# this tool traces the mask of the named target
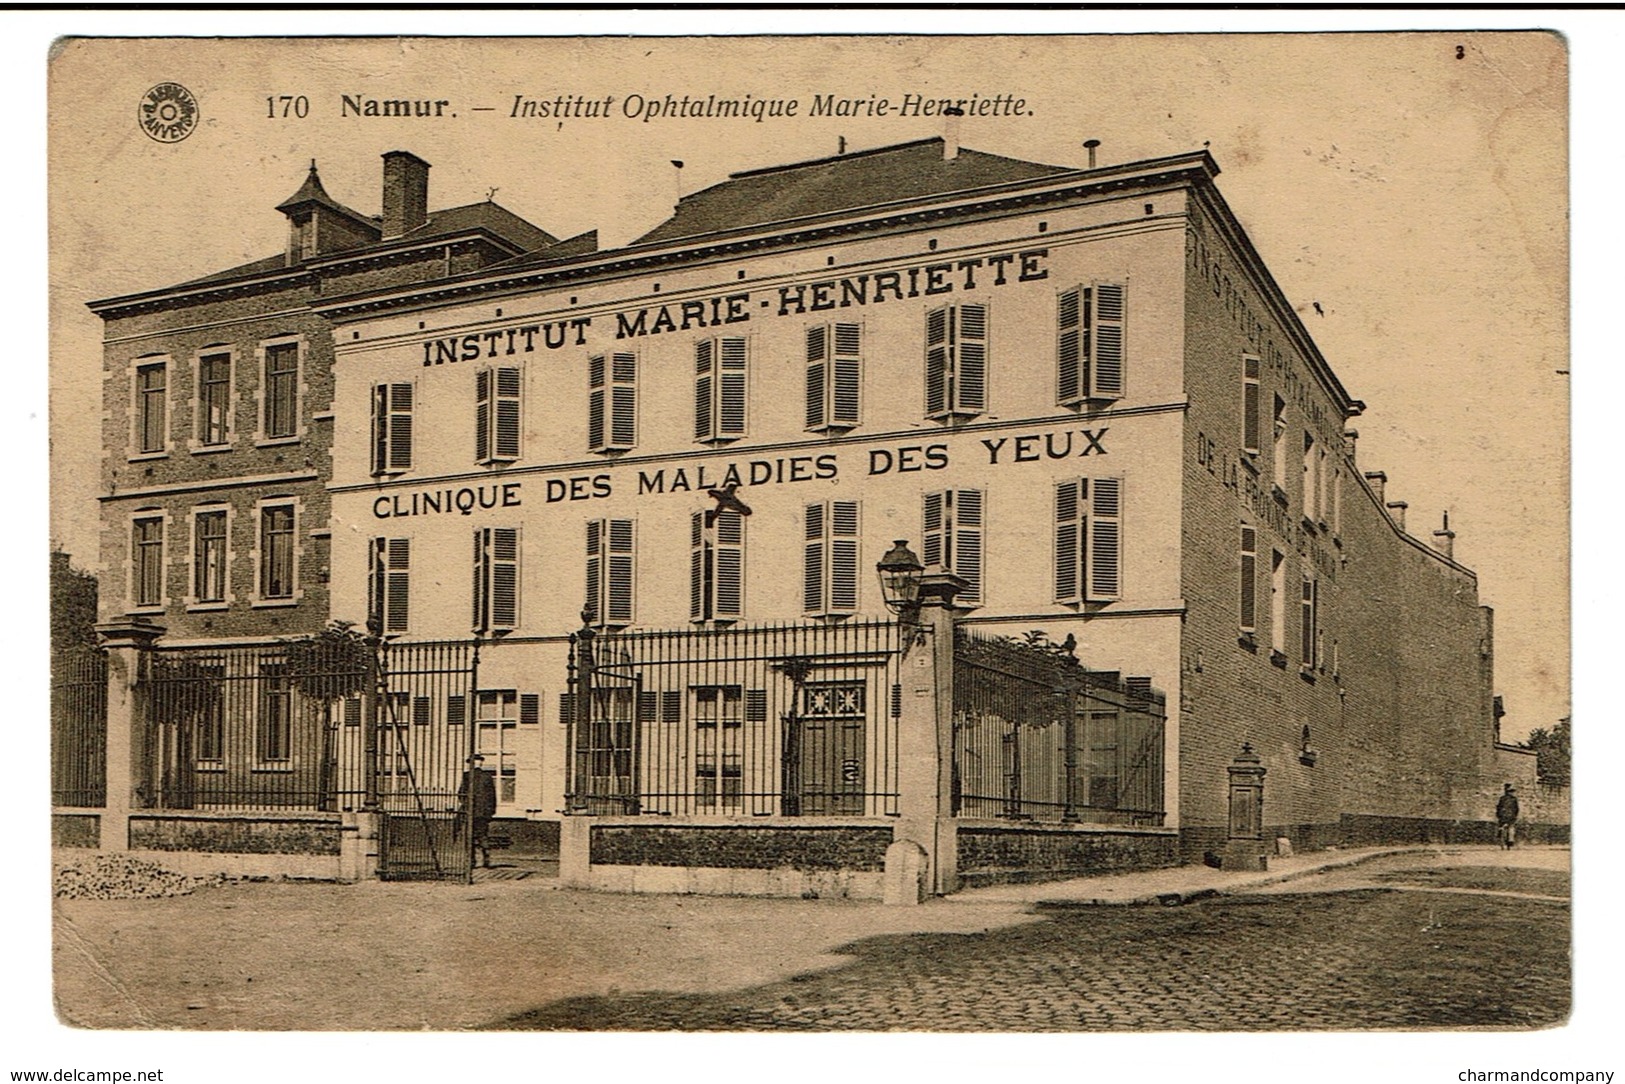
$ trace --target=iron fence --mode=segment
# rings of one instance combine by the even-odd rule
[[[567,806],[576,813],[750,816],[876,816],[898,812],[897,719],[901,709],[898,628],[892,621],[835,623],[805,624],[578,635],[571,638],[570,691],[564,695],[560,716],[569,723]]]
[[[1031,644],[959,630],[954,657],[954,810],[960,817],[1160,824],[1164,815],[1163,800],[1165,698],[1145,680],[1084,668],[1068,653],[1045,643]]]
[[[108,664],[105,650],[89,649],[53,652],[51,663],[51,784],[53,805],[69,807],[102,807],[106,801],[107,697]]]

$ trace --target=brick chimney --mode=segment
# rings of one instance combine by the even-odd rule
[[[398,237],[423,224],[427,219],[428,175],[431,164],[408,152],[398,150],[385,153],[383,159],[382,237],[388,239]]]
[[[1453,545],[1456,534],[1450,528],[1447,510],[1443,514],[1443,529],[1433,532],[1434,544],[1435,549],[1448,559],[1453,560]]]
[[[1402,532],[1406,530],[1406,512],[1408,508],[1408,502],[1402,501],[1387,502],[1386,506],[1392,515],[1398,527]]]
[[[1351,428],[1345,430],[1343,435],[1346,456],[1353,461],[1356,457],[1357,445],[1359,437],[1359,432],[1355,429]]]
[[[1385,496],[1385,486],[1387,479],[1385,472],[1379,471],[1364,472],[1364,477],[1371,486],[1379,503],[1383,503]]]
[[[964,111],[956,106],[951,106],[944,111],[943,160],[952,160],[957,158],[960,148],[960,118],[964,115]]]

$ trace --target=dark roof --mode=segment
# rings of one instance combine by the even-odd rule
[[[281,270],[297,270],[287,265],[285,253],[258,260],[177,284],[172,289],[195,286],[209,283],[259,275]]]
[[[333,199],[326,191],[320,180],[315,160],[312,159],[306,179],[296,193],[277,206],[276,210],[286,213],[311,204],[324,206],[348,217],[362,225],[376,229],[378,220],[361,214]]]
[[[529,252],[483,269],[482,273],[489,271],[514,271],[534,266],[598,252],[598,230],[592,230],[558,242],[543,249]]]
[[[473,229],[483,228],[526,251],[558,244],[558,239],[499,205],[488,201],[431,212],[425,223],[395,241],[414,241],[467,232]]]
[[[1050,166],[962,148],[952,160],[943,158],[943,140],[939,137],[870,150],[732,174],[729,179],[681,199],[673,217],[640,238],[635,244],[658,242],[872,206],[1073,172],[1073,167]]]

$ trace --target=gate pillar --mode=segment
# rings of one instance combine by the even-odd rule
[[[148,691],[142,679],[144,654],[167,629],[142,617],[130,617],[96,625],[97,636],[108,652],[106,717],[106,797],[100,825],[100,849],[108,851],[128,851],[130,810],[151,807],[156,793],[155,775],[159,767],[151,745],[152,729],[148,716]]]
[[[899,818],[893,839],[915,843],[926,853],[928,893],[938,895],[958,889],[956,828],[952,807],[954,599],[968,584],[960,577],[935,566],[920,577],[918,612],[903,617],[904,657],[899,673],[903,699],[899,722]]]

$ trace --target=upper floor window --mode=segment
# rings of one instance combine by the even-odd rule
[[[139,608],[159,607],[165,604],[163,551],[164,539],[164,517],[160,514],[147,516],[139,516],[132,521],[132,539],[130,601],[133,606]]]
[[[967,587],[956,597],[960,604],[979,604],[984,601],[982,583],[984,532],[984,493],[979,489],[951,489],[924,494],[922,540],[923,562],[926,567],[940,565],[964,579]]]
[[[926,415],[934,420],[977,415],[986,409],[987,347],[987,306],[982,304],[946,305],[926,313]]]
[[[227,600],[228,545],[228,511],[224,507],[195,511],[193,519],[193,582],[192,601],[197,604],[221,603]]]
[[[381,634],[402,633],[408,631],[410,591],[411,540],[407,538],[374,538],[370,555],[368,605],[369,625]]]
[[[299,342],[283,342],[267,345],[264,355],[264,388],[262,436],[267,439],[294,438],[298,433]]]
[[[1306,431],[1303,435],[1303,455],[1302,459],[1303,485],[1302,505],[1304,518],[1312,522],[1321,518],[1321,459],[1316,442],[1312,434]]]
[[[231,356],[229,352],[203,354],[198,360],[197,393],[197,418],[196,437],[198,446],[215,447],[227,444],[231,438]]]
[[[861,350],[861,326],[856,323],[837,323],[808,327],[806,337],[806,428],[811,431],[849,430],[859,424],[862,371]]]
[[[585,619],[587,624],[599,627],[624,627],[634,620],[635,554],[635,525],[631,519],[589,520],[586,525],[586,576]]]
[[[375,475],[407,470],[412,466],[413,444],[413,415],[415,388],[411,382],[375,384],[373,391],[371,472]]]
[[[161,453],[167,449],[167,361],[139,365],[136,370],[135,393],[136,448],[139,453]]]
[[[859,501],[832,500],[807,504],[805,509],[804,560],[804,611],[811,616],[837,616],[855,613],[858,607],[859,557]]]
[[[1125,376],[1124,338],[1125,290],[1121,284],[1097,283],[1061,292],[1058,298],[1058,402],[1072,407],[1090,400],[1112,400],[1122,396]]]
[[[483,464],[514,461],[520,457],[521,423],[521,369],[504,366],[480,370],[476,374],[476,460]]]
[[[295,507],[292,502],[262,505],[260,513],[259,597],[265,600],[292,600],[295,596],[296,558],[295,549]]]
[[[715,509],[691,514],[691,595],[690,618],[695,621],[732,621],[743,617],[744,518],[739,512],[726,509]]]
[[[636,393],[637,355],[629,352],[614,352],[589,358],[589,395],[588,438],[590,450],[596,452],[628,450],[636,445]]]
[[[1286,558],[1281,552],[1272,550],[1271,561],[1271,643],[1272,653],[1284,662],[1286,642]]]
[[[725,441],[743,436],[746,432],[748,357],[747,340],[742,337],[719,337],[697,341],[695,352],[695,438],[701,441]]]
[[[1240,529],[1240,571],[1239,626],[1241,632],[1250,636],[1256,629],[1257,545],[1255,528],[1244,524]]]
[[[1255,456],[1260,451],[1260,359],[1254,356],[1243,356],[1242,451]]]
[[[1274,398],[1273,421],[1273,476],[1276,489],[1283,499],[1286,492],[1288,470],[1287,461],[1288,451],[1286,414],[1286,402],[1277,394]]]
[[[1302,575],[1300,613],[1300,655],[1302,666],[1307,670],[1316,668],[1320,661],[1320,641],[1318,623],[1318,581],[1306,572]]]
[[[1115,478],[1081,478],[1058,483],[1055,490],[1055,597],[1058,602],[1069,603],[1113,601],[1121,596],[1122,556],[1122,480]]]
[[[479,528],[473,534],[473,629],[477,632],[510,632],[519,625],[519,532],[517,528]]]

